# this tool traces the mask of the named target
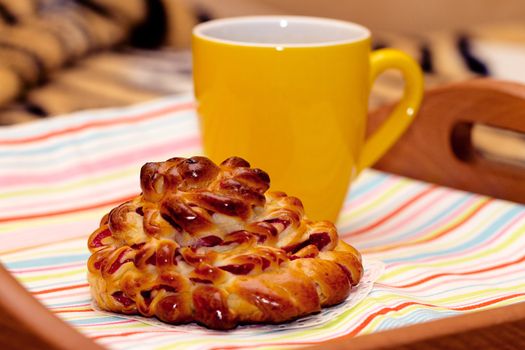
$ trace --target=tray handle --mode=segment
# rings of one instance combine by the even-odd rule
[[[398,142],[374,165],[376,169],[446,186],[525,204],[525,168],[496,161],[483,157],[472,142],[472,131],[478,126],[505,129],[516,135],[525,134],[525,85],[489,79],[477,79],[433,89],[425,93],[421,109],[412,124]],[[388,114],[393,107],[389,105],[381,108],[370,113],[369,129],[373,130]]]

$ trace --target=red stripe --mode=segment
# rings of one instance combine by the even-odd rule
[[[90,285],[86,283],[84,284],[75,285],[60,287],[49,289],[33,292],[31,292],[31,294],[36,295],[46,294],[51,293],[69,290],[87,287]]]
[[[83,211],[88,210],[102,208],[108,206],[116,205],[135,198],[138,194],[128,196],[104,202],[83,206],[70,209],[59,210],[51,212],[32,214],[16,216],[0,218],[0,223],[12,221],[33,219],[51,216],[53,216],[74,213]]]
[[[407,288],[415,286],[437,278],[445,276],[456,276],[469,275],[481,273],[496,270],[513,265],[520,263],[525,261],[525,256],[524,256],[516,260],[510,262],[497,265],[490,267],[469,271],[464,272],[448,273],[441,273],[429,276],[418,281],[413,282],[408,284],[396,286],[394,285],[390,285],[382,284],[389,287],[400,288]]]
[[[393,211],[388,214],[380,219],[364,227],[354,231],[342,235],[345,237],[356,236],[367,232],[381,225],[409,207],[417,201],[437,189],[439,187],[436,185],[431,185],[430,187],[414,196]]]
[[[468,221],[492,201],[492,199],[485,199],[481,204],[477,204],[477,207],[468,215],[458,222],[451,226],[445,229],[433,236],[425,239],[421,239],[404,243],[399,243],[377,248],[363,249],[363,253],[377,252],[381,252],[403,247],[407,247],[429,242],[433,241],[451,232],[460,226]]]
[[[125,117],[114,119],[95,121],[87,122],[81,125],[74,126],[60,130],[56,130],[45,133],[23,138],[0,140],[0,145],[8,145],[21,144],[44,140],[49,138],[79,131],[103,126],[125,124],[130,124],[153,118],[177,111],[185,110],[195,108],[195,102],[191,102],[167,107],[157,110],[152,111],[136,116]]]

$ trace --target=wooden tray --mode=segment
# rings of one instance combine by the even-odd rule
[[[525,87],[515,84],[485,80],[480,80],[449,86],[428,92],[419,115],[404,137],[377,165],[379,169],[444,185],[515,201],[525,202],[525,171],[517,167],[492,162],[478,156],[473,149],[470,136],[475,122],[525,133]],[[364,349],[381,348],[396,349],[481,348],[485,349],[516,348],[525,348],[525,302],[512,305],[439,320],[353,338],[342,338],[311,347],[313,349]],[[35,299],[0,265],[0,349],[103,349],[59,319]],[[371,114],[371,126],[377,125],[391,107],[386,107]]]

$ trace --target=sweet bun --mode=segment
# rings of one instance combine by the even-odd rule
[[[358,251],[338,238],[337,230],[331,222],[309,220],[305,215],[301,201],[282,192],[267,192],[270,182],[269,175],[259,169],[251,168],[249,162],[237,157],[232,157],[217,165],[205,157],[172,158],[164,162],[144,164],[140,176],[142,194],[110,211],[100,222],[100,227],[89,237],[88,246],[92,254],[88,262],[88,277],[92,295],[101,309],[128,314],[138,314],[174,324],[197,322],[213,329],[231,329],[240,324],[284,322],[319,311],[323,307],[340,303],[347,298],[351,290],[360,280],[363,269]]]

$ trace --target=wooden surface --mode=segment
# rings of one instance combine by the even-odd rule
[[[104,349],[82,335],[58,318],[41,304],[11,276],[0,263],[0,349],[11,350],[68,350],[72,349],[93,350],[102,350]]]
[[[518,165],[512,165],[486,158],[472,145],[472,128],[476,124],[510,130],[516,133],[525,133],[525,86],[517,84],[486,79],[480,79],[438,88],[428,92],[425,96],[421,109],[413,123],[400,140],[373,168],[437,184],[521,203],[525,203],[525,168]],[[388,114],[393,106],[387,106],[376,111],[370,115],[370,123],[372,130]],[[496,149],[504,145],[493,145]]]

